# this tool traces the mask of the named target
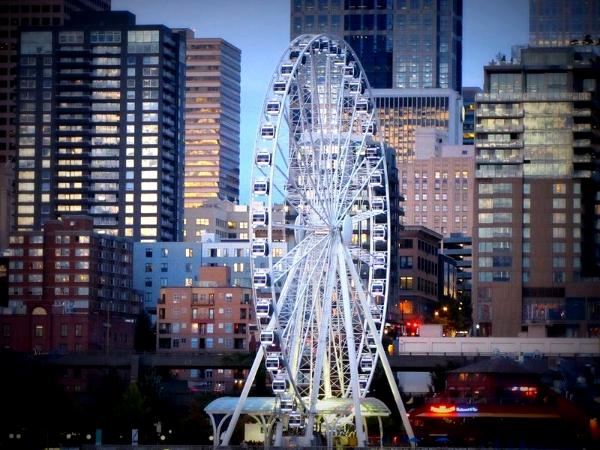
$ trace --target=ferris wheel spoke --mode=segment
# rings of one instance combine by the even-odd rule
[[[271,267],[270,272],[274,284],[279,280],[311,254],[321,244],[329,238],[329,236],[321,236],[315,239],[314,242],[304,242],[313,240],[309,237],[306,238],[278,261]]]

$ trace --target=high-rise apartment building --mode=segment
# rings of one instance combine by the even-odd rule
[[[482,333],[497,336],[515,336],[522,331],[541,331],[551,336],[576,336],[597,335],[600,331],[600,169],[596,158],[600,142],[598,129],[600,82],[600,65],[588,46],[553,48],[529,48],[522,50],[520,62],[485,66],[485,92],[477,95],[476,126],[476,192],[473,258],[476,276],[473,281],[474,320]]]
[[[240,50],[222,39],[202,38],[194,38],[192,30],[185,30],[187,44],[186,57],[186,79],[185,134],[185,160],[184,205],[185,211],[202,206],[208,200],[221,199],[236,203],[239,198],[240,120]]]
[[[16,155],[16,120],[15,116],[16,94],[16,77],[17,73],[19,28],[33,26],[56,26],[61,25],[76,11],[110,10],[111,0],[32,0],[27,2],[20,0],[0,0],[0,249],[7,247],[14,207],[14,163]]]
[[[386,143],[396,150],[396,164],[399,169],[405,162],[415,159],[415,149],[416,129],[420,127],[433,128],[446,133],[446,144],[455,145],[462,143],[461,109],[462,103],[459,93],[451,89],[374,89],[373,92],[379,117],[380,132]]]
[[[600,0],[529,0],[529,43],[533,46],[567,46],[573,41],[582,41],[597,42],[600,38]]]
[[[343,37],[355,51],[373,88],[449,88],[460,92],[462,73],[462,0],[291,0],[291,38],[307,33],[332,33]]]
[[[18,143],[16,231],[39,229],[45,223],[66,214],[90,214],[93,218],[94,229],[100,233],[131,237],[135,240],[162,241],[177,240],[181,237],[183,140],[182,126],[185,60],[185,39],[161,25],[135,25],[135,16],[127,12],[104,12],[73,15],[73,20],[64,26],[22,30],[20,42],[17,109]]]

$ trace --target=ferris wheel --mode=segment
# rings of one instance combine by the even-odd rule
[[[312,431],[319,400],[325,398],[353,399],[354,415],[338,417],[338,427],[355,423],[359,442],[365,442],[359,402],[367,395],[376,365],[381,359],[391,384],[395,384],[381,344],[390,280],[390,247],[391,215],[396,209],[388,188],[386,149],[377,136],[377,121],[369,84],[358,58],[343,40],[326,35],[303,35],[293,41],[282,57],[271,79],[260,117],[253,159],[250,215],[251,265],[256,318],[260,328],[260,348],[257,356],[270,374],[272,390],[277,399],[276,410],[283,418],[286,432]],[[283,255],[276,254],[274,242],[287,241],[290,249]]]

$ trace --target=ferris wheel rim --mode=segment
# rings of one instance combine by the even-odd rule
[[[322,34],[318,35],[303,35],[293,41],[285,52],[277,67],[278,71],[288,61],[283,61],[287,54],[289,61],[289,56],[291,52],[299,49],[299,42],[306,44],[300,51],[292,67],[290,75],[286,82],[286,86],[285,91],[281,98],[282,100],[288,96],[292,78],[298,66],[302,62],[302,58],[308,54],[315,42],[320,42],[321,39],[336,40],[335,36]],[[273,161],[270,167],[269,179],[269,192],[266,196],[266,201],[265,210],[272,213],[274,209],[273,195],[275,190],[272,185],[275,177],[273,175],[276,168],[274,161],[277,154],[285,162],[285,155],[281,148],[277,145],[277,134],[280,129],[281,122],[284,118],[281,112],[274,124],[273,135],[273,143],[271,154]],[[273,92],[275,83],[278,82],[275,73],[269,85],[269,90],[267,94],[261,114],[259,130],[257,134],[257,141],[254,152],[254,158],[255,162],[252,167],[252,182],[256,181],[257,158],[260,151],[259,142],[263,141],[261,134],[264,122],[272,123],[264,120],[269,101],[269,92]],[[387,168],[385,162],[385,153],[381,143],[379,140],[379,147],[381,150],[381,156],[379,163],[381,172],[386,183],[384,201],[387,206],[385,223],[388,234],[390,231],[390,213],[389,190],[387,187]],[[263,240],[269,243],[273,243],[273,238],[274,216],[266,225],[267,231],[267,235],[265,239],[256,237],[252,220],[255,209],[254,203],[251,203],[250,210],[250,222],[252,226],[249,233],[249,238],[252,249],[257,241]],[[391,253],[390,240],[388,237],[385,252],[388,260],[385,264],[385,290],[382,315],[384,320],[387,306],[387,296],[389,293],[389,258]],[[354,63],[359,67],[359,74],[364,74],[364,71],[354,51],[341,39],[337,38],[337,42],[344,47],[345,51],[350,53]],[[254,281],[254,275],[260,268],[255,267],[255,260],[251,257],[251,272],[253,275],[253,291],[255,299],[255,304],[261,298],[267,297],[257,297],[257,289]],[[336,217],[337,223],[332,219],[329,224],[322,216],[323,221],[331,228],[340,225],[339,222],[349,216],[348,210],[341,212],[340,217]],[[277,313],[276,306],[278,302],[275,290],[275,283],[272,283],[270,291],[271,297],[273,304],[273,317]],[[374,101],[367,78],[363,75],[358,78],[365,81],[367,97],[373,106],[374,111]],[[356,221],[369,220],[371,225],[370,232],[373,232],[373,221],[374,213],[369,217],[367,213],[363,216],[356,215],[350,217],[357,217]],[[274,256],[272,252],[267,256],[268,266],[266,272],[274,273],[271,271],[278,264],[273,261]],[[271,321],[266,327],[261,327],[261,331],[273,331],[277,326],[276,322]],[[368,255],[362,255],[363,258],[372,258],[374,252],[373,241],[371,236]],[[319,231],[305,224],[303,225],[295,225],[297,228],[304,227],[314,235]],[[373,277],[369,268],[369,272],[367,290],[372,281]],[[312,243],[316,248],[321,241],[314,238]],[[360,256],[354,256],[348,251],[352,261],[360,259]],[[293,389],[297,391],[296,380],[292,380]],[[383,332],[383,325],[381,325],[379,331],[379,339]],[[291,266],[290,270],[297,270],[299,263],[295,266]],[[376,120],[372,111],[370,121]],[[366,188],[369,193],[369,198],[371,198],[371,189]],[[322,215],[323,211],[315,211],[318,215]],[[302,239],[295,248],[299,247],[304,240]],[[289,163],[283,166],[289,170]],[[307,202],[309,206],[313,206],[311,202]],[[352,202],[350,202],[348,209],[352,206]],[[283,106],[283,101],[281,101],[281,106]],[[362,144],[364,147],[364,138]],[[313,270],[317,270],[316,266]],[[300,248],[297,253],[302,249]]]

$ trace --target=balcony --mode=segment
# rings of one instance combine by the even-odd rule
[[[522,156],[513,157],[507,158],[492,158],[477,156],[476,161],[477,163],[488,164],[522,164],[523,160]]]
[[[593,114],[591,114],[591,110],[587,108],[583,109],[573,109],[573,111],[572,115],[575,117],[589,117]]]
[[[587,123],[584,123],[580,124],[574,124],[573,127],[573,132],[591,132],[592,130],[591,124]]]
[[[555,92],[546,92],[544,93],[478,93],[476,96],[476,101],[480,103],[511,102],[561,101],[591,101],[591,93]]]
[[[517,109],[499,111],[479,110],[475,113],[478,118],[520,118],[524,117],[524,111],[521,107]]]
[[[475,140],[475,148],[486,149],[502,149],[519,148],[523,148],[524,144],[522,139],[514,139],[516,140],[502,141],[493,141]]]
[[[590,147],[591,145],[591,140],[589,139],[578,139],[573,141],[573,147],[577,148],[580,147]]]
[[[475,125],[475,132],[498,133],[522,133],[524,130],[524,126],[522,125],[507,126],[497,127],[487,127],[480,124]]]

